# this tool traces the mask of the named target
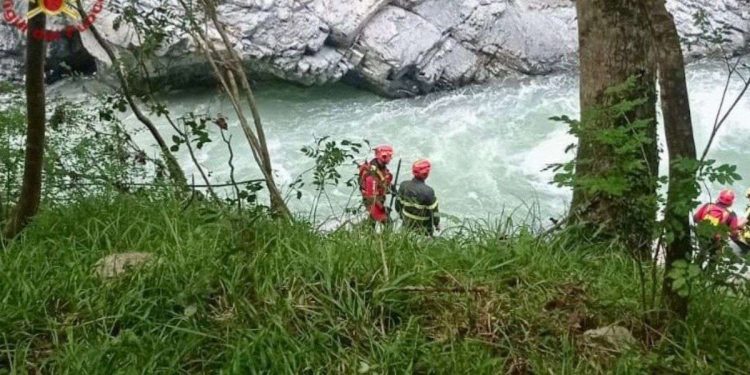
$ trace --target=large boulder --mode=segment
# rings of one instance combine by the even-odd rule
[[[306,85],[321,84],[339,79],[349,68],[341,52],[325,45],[332,28],[306,7],[293,0],[275,0],[271,2],[259,0],[253,1],[231,0],[219,7],[220,20],[231,27],[232,35],[239,40],[238,50],[243,59],[248,62],[251,69],[255,66],[256,73],[269,73],[276,77]]]
[[[331,28],[330,42],[338,47],[348,47],[359,34],[363,28],[370,23],[370,19],[388,4],[390,0],[353,0],[349,1],[333,0],[309,0],[307,6],[311,11]]]
[[[419,72],[417,66],[441,42],[442,34],[439,29],[418,15],[400,8],[389,6],[374,17],[364,29],[353,49],[357,53],[363,56],[356,70],[367,83],[376,90],[388,96],[410,96],[426,91],[424,87],[420,87],[421,81],[415,77]]]

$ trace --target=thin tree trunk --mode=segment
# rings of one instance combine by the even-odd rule
[[[695,179],[694,171],[677,168],[677,163],[681,160],[696,160],[696,152],[684,66],[684,60],[679,37],[673,18],[666,9],[665,0],[642,0],[642,6],[648,16],[649,25],[657,47],[657,55],[661,103],[664,121],[665,133],[670,163],[669,174],[670,174],[665,215],[668,230],[674,234],[674,240],[666,246],[665,275],[662,292],[669,309],[678,316],[684,318],[688,312],[688,299],[678,295],[672,288],[672,279],[667,276],[677,260],[687,260],[692,250],[689,211],[689,205],[678,203],[693,198],[685,195],[694,191],[693,186]]]
[[[258,108],[246,74],[242,65],[241,60],[234,49],[222,25],[217,18],[215,6],[212,0],[202,0],[205,8],[214,26],[218,32],[229,54],[230,60],[229,64],[230,70],[234,70],[239,77],[240,84],[245,92],[246,99],[251,110],[258,143],[258,151],[261,161],[261,168],[265,170],[265,176],[267,176],[267,186],[270,196],[272,210],[285,216],[290,216],[290,213],[274,180],[272,165]],[[230,77],[230,84],[237,81]]]
[[[651,41],[643,14],[636,0],[580,0],[576,2],[579,30],[581,128],[576,161],[575,182],[596,178],[605,178],[611,174],[611,169],[619,163],[626,163],[622,155],[617,156],[597,139],[601,131],[627,125],[636,119],[654,119],[656,98],[654,86],[655,78],[655,66]],[[575,214],[572,221],[588,223],[603,227],[603,233],[624,240],[633,247],[645,248],[652,238],[651,229],[656,218],[656,175],[658,171],[658,155],[656,139],[656,127],[653,123],[645,132],[654,143],[644,146],[637,158],[645,159],[646,167],[640,176],[622,176],[636,183],[634,187],[619,197],[593,192],[587,187],[578,185],[574,187],[571,211]],[[607,89],[623,83],[631,77],[637,77],[638,90],[630,95],[629,99],[646,97],[647,101],[630,113],[627,120],[606,118],[600,111],[614,104],[612,96],[605,93]],[[632,202],[647,202],[636,210]]]
[[[149,131],[159,147],[171,179],[174,185],[178,187],[178,191],[183,192],[187,191],[187,180],[182,169],[155,125],[140,109],[133,96],[127,80],[117,57],[109,44],[102,36],[94,25],[90,25],[89,29],[97,41],[109,58],[120,83],[125,98],[136,117]],[[84,20],[87,16],[81,2],[81,0],[77,0],[78,9]]]
[[[266,143],[264,134],[262,144],[249,124],[240,103],[240,95],[236,79],[232,71],[242,70],[241,61],[235,52],[213,10],[213,4],[203,1],[204,10],[221,36],[229,55],[229,61],[221,61],[221,69],[214,56],[220,55],[194,17],[193,10],[184,0],[179,0],[191,24],[189,30],[198,46],[203,52],[216,77],[227,94],[237,115],[246,138],[250,145],[253,156],[263,175],[269,192],[272,211],[276,214],[283,217],[291,218],[291,213],[283,200],[280,191],[274,182],[270,158],[267,148],[261,145]],[[251,110],[254,114],[256,132],[260,127],[262,135],[262,127],[257,109],[251,105]],[[240,74],[244,78],[242,83],[243,87],[249,87],[244,71]]]
[[[46,103],[44,81],[44,70],[46,50],[45,40],[33,37],[34,31],[45,30],[46,26],[46,14],[40,13],[29,20],[28,24],[26,54],[26,84],[27,128],[25,148],[25,158],[23,178],[19,200],[5,227],[4,236],[8,239],[14,238],[27,224],[37,212],[40,204],[43,166],[44,159]]]

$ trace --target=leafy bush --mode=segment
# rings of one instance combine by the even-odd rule
[[[64,203],[74,198],[114,188],[124,191],[134,182],[143,182],[158,176],[160,168],[139,148],[131,142],[130,138],[116,118],[103,119],[100,112],[86,103],[77,103],[58,98],[50,100],[43,177],[43,199]],[[8,205],[17,200],[23,174],[26,123],[24,102],[18,89],[7,92],[0,108],[0,186],[2,190],[1,202],[8,202],[1,207],[0,217],[4,218],[8,211]]]

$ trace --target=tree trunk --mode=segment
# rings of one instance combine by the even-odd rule
[[[26,55],[26,86],[27,126],[24,171],[23,178],[19,200],[5,227],[4,235],[7,239],[11,239],[17,235],[37,212],[40,204],[45,138],[45,119],[46,111],[44,79],[44,70],[46,50],[46,42],[41,38],[33,37],[34,31],[45,30],[46,26],[46,17],[44,13],[40,13],[30,19],[28,23]]]
[[[654,142],[645,145],[634,155],[628,156],[645,162],[642,173],[634,173],[625,177],[633,185],[619,196],[597,192],[579,183],[611,175],[613,167],[629,161],[611,151],[612,145],[603,145],[598,136],[604,131],[627,125],[635,120],[655,118],[655,66],[651,41],[644,15],[636,0],[580,0],[576,2],[579,32],[581,129],[577,154],[572,205],[572,218],[574,222],[591,224],[603,227],[603,231],[607,236],[618,237],[630,245],[642,249],[647,248],[652,238],[651,234],[656,215],[656,178],[658,171],[658,153],[656,139],[656,127],[653,121],[645,131],[645,136]],[[618,100],[605,93],[607,89],[622,83],[635,76],[637,89],[627,94],[627,99],[646,98],[645,102],[638,106],[624,118],[610,118],[601,115],[601,109],[609,107]]]
[[[696,160],[696,153],[685,74],[684,61],[678,33],[673,19],[666,8],[664,0],[642,0],[642,5],[647,15],[654,41],[657,46],[657,56],[661,102],[670,166],[669,171],[670,175],[665,213],[665,219],[667,230],[674,234],[674,240],[667,245],[665,267],[665,275],[669,274],[675,261],[688,259],[692,248],[689,215],[689,205],[679,203],[696,197],[687,195],[694,191],[695,171],[676,167],[679,160]],[[665,276],[662,292],[669,309],[683,319],[688,313],[688,300],[673,291],[671,278]]]

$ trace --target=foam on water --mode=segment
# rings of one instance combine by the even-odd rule
[[[429,182],[437,189],[443,211],[456,216],[484,218],[498,213],[505,207],[514,207],[536,200],[543,215],[559,215],[564,211],[571,192],[551,185],[552,172],[543,170],[548,164],[568,161],[573,155],[563,153],[566,146],[575,141],[567,132],[566,125],[549,120],[550,116],[566,114],[576,118],[578,111],[578,78],[570,73],[542,77],[510,78],[483,86],[475,86],[413,99],[388,100],[342,85],[337,85],[305,89],[285,84],[261,85],[256,91],[279,184],[285,185],[313,164],[298,150],[313,142],[314,137],[330,136],[334,139],[368,140],[373,144],[392,143],[397,151],[395,157],[404,159],[401,178],[408,178],[411,161],[421,157],[431,158],[434,168]],[[193,90],[174,94],[169,98],[170,108],[176,117],[189,111],[214,114],[221,112],[230,118],[230,133],[233,138],[237,179],[260,177],[231,105],[212,90]],[[714,120],[726,75],[721,64],[705,62],[689,66],[688,81],[698,150],[702,152]],[[710,157],[724,163],[738,164],[740,174],[750,177],[750,165],[745,163],[750,153],[747,145],[750,140],[750,97],[746,97],[738,105],[717,137]],[[223,182],[228,180],[227,151],[220,138],[218,127],[208,129],[214,141],[196,153],[202,165],[213,171],[212,181]],[[335,211],[341,209],[352,197],[351,187],[330,190],[329,195]],[[302,201],[292,199],[290,204],[297,212],[308,213],[314,193],[308,189]],[[179,157],[189,176],[195,173],[196,182],[200,180],[188,155],[181,151]],[[66,82],[51,91],[71,95],[81,90]],[[139,132],[135,140],[144,145],[154,144],[147,132]],[[141,127],[131,114],[124,121],[135,130]],[[159,125],[167,139],[172,138],[169,126],[161,120]],[[353,175],[355,166],[341,169],[342,175]],[[729,98],[740,89],[737,83],[730,90]],[[740,182],[735,187],[743,193],[746,186]],[[323,215],[331,210],[326,207],[320,207]]]

